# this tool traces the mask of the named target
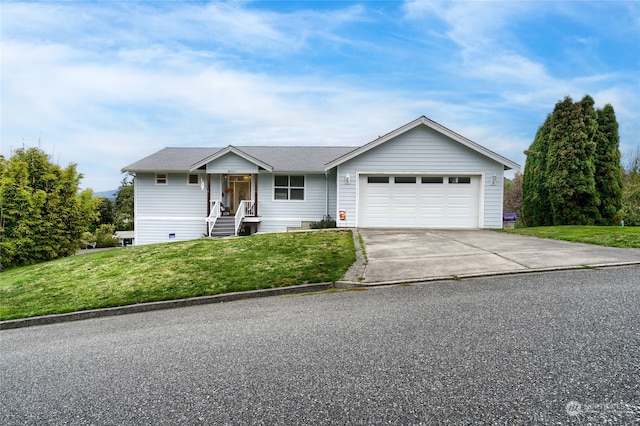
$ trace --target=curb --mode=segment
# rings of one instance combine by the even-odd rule
[[[219,294],[217,295],[196,297],[184,299],[152,302],[109,308],[95,309],[64,314],[58,314],[4,321],[0,321],[0,330],[20,328],[39,325],[45,325],[96,318],[176,308],[208,304],[219,303],[255,298],[298,294],[322,291],[335,287],[333,283],[314,283],[285,287]]]
[[[444,281],[453,281],[466,279],[494,277],[515,275],[575,270],[612,268],[615,267],[640,266],[640,261],[634,262],[624,262],[600,264],[591,264],[568,266],[563,266],[506,271],[475,273],[443,276],[439,276],[424,278],[418,278],[388,281],[368,282],[341,280],[336,282],[334,287],[337,289],[346,289],[360,287],[375,287],[425,283]]]
[[[319,283],[298,285],[294,286],[229,293],[183,299],[143,303],[118,307],[97,309],[76,312],[65,314],[58,314],[4,321],[0,321],[0,330],[13,329],[40,325],[44,325],[120,315],[209,304],[220,303],[264,297],[291,295],[324,291],[332,288],[343,289],[390,286],[406,284],[415,284],[478,278],[482,278],[548,272],[630,266],[640,266],[640,262],[625,262],[601,264],[567,266],[508,271],[466,274],[376,282],[361,282],[343,280],[332,283]]]

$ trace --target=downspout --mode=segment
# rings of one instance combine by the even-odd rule
[[[258,173],[254,174],[255,179],[254,182],[254,205],[255,203],[254,210],[254,214],[257,218],[258,214]]]
[[[207,218],[210,216],[211,212],[211,175],[207,173]],[[206,235],[210,236],[209,231],[209,225],[210,224],[206,223]]]
[[[328,218],[329,214],[328,210],[329,204],[329,188],[328,175],[328,171],[325,170],[325,218],[329,219]]]
[[[209,174],[207,174],[207,217],[210,215],[211,211],[211,202],[210,204],[211,198],[211,175]]]
[[[136,176],[135,172],[133,173],[129,173],[133,176],[134,196],[134,211],[132,221],[133,219],[133,224],[134,238],[132,242],[132,245],[136,245],[137,235],[136,217],[138,217],[138,189]]]

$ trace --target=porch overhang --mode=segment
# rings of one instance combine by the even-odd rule
[[[218,159],[227,154],[232,153],[245,160],[254,164],[258,167],[266,170],[272,173],[273,169],[272,166],[251,156],[237,148],[231,145],[219,151],[212,155],[207,157],[191,166],[190,171],[194,171],[204,166],[209,163]]]

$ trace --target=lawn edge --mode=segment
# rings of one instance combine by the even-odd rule
[[[247,299],[324,291],[334,287],[334,283],[330,282],[320,283],[302,284],[283,287],[236,292],[172,300],[142,303],[109,308],[103,308],[80,311],[62,314],[56,314],[0,321],[0,330],[13,329],[40,325],[44,325],[120,315],[153,311],[217,303],[221,303]]]

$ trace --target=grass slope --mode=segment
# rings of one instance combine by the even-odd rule
[[[531,236],[592,244],[612,247],[629,248],[640,248],[640,227],[600,226],[552,226],[550,227],[541,227],[519,228],[514,230],[504,231],[514,233]]]
[[[355,260],[355,252],[351,231],[324,231],[319,232],[261,234],[242,238],[218,240],[206,239],[117,249],[70,257],[36,265],[7,270],[0,274],[0,319],[5,320],[162,300],[166,300],[317,282],[331,282],[340,279]]]

